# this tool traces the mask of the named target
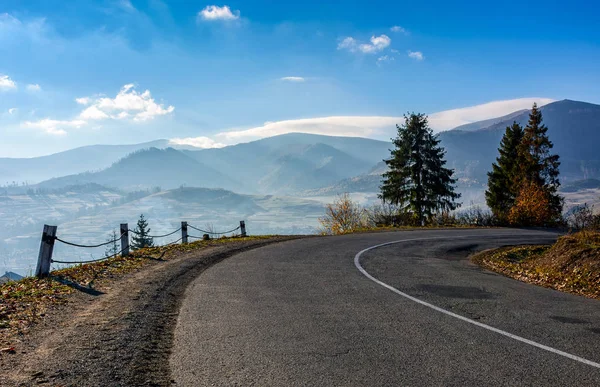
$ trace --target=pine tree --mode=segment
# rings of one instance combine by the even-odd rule
[[[535,102],[530,113],[528,123],[524,130],[523,138],[518,150],[519,154],[519,160],[522,164],[520,167],[521,172],[517,178],[517,182],[521,188],[528,183],[532,183],[541,188],[544,193],[548,196],[549,210],[549,216],[545,223],[553,223],[559,220],[561,216],[563,205],[563,199],[557,193],[560,183],[558,178],[560,165],[559,156],[555,154],[550,154],[554,144],[549,140],[547,133],[548,128],[542,123],[543,119],[541,111]]]
[[[151,230],[148,226],[148,223],[145,218],[143,214],[141,214],[136,226],[136,228],[133,232],[132,241],[131,246],[133,250],[136,250],[147,247],[153,247],[153,238],[149,236]]]
[[[117,243],[118,243],[119,236],[116,231],[114,228],[107,238],[106,242],[112,242],[106,246],[105,255],[105,257],[111,257],[116,256],[119,252],[120,250]]]
[[[496,159],[496,163],[492,163],[492,171],[488,172],[488,188],[485,193],[486,202],[494,215],[501,223],[505,223],[510,210],[514,204],[516,198],[519,193],[519,186],[515,183],[520,169],[519,150],[520,144],[523,138],[523,128],[515,122],[512,125],[507,127],[499,148],[498,147],[499,155]]]
[[[417,224],[422,225],[436,213],[454,210],[460,205],[454,201],[461,196],[453,191],[456,180],[452,177],[453,171],[445,167],[446,162],[444,158],[445,152],[443,148],[439,146],[440,141],[428,125],[427,116],[413,113],[404,116],[406,122],[401,126],[397,125],[398,137],[392,140],[395,147],[391,152],[391,158],[384,161],[390,169],[385,174],[379,197],[384,201],[399,206],[403,212],[412,212]]]

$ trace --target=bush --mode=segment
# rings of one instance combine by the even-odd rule
[[[342,194],[331,204],[326,204],[326,212],[324,217],[319,219],[319,221],[322,227],[322,233],[332,235],[350,233],[368,227],[365,215],[365,210],[359,205],[351,200],[350,196],[347,194]]]
[[[576,206],[566,213],[566,220],[569,227],[575,230],[600,230],[600,214],[594,214],[594,206],[589,206],[586,202],[585,204]]]
[[[396,205],[384,202],[380,204],[371,206],[365,210],[366,221],[369,227],[387,227],[410,226],[416,224],[415,215],[402,209],[402,208]]]
[[[526,182],[516,198],[514,206],[509,210],[508,221],[511,226],[545,226],[556,223],[557,219],[552,219],[551,207],[549,198],[547,194],[539,185],[532,182]]]
[[[467,226],[478,226],[489,227],[497,225],[499,223],[497,219],[490,210],[485,210],[476,205],[461,211],[456,212],[454,216],[456,221],[456,225]]]

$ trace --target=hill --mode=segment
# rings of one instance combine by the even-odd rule
[[[388,152],[390,144],[377,140],[297,134],[289,134],[218,149],[193,150],[158,149],[154,148],[138,151],[122,159],[104,170],[77,174],[51,179],[38,184],[34,188],[53,189],[73,185],[80,185],[92,183],[131,191],[159,186],[165,190],[185,186],[232,189],[244,193],[292,194],[304,190],[326,186],[354,175],[366,172]]]
[[[366,172],[386,155],[391,145],[386,142],[362,138],[338,137],[296,133],[291,133],[218,149],[210,149],[194,151],[182,151],[187,155],[230,176],[252,192],[265,193],[291,194],[303,190],[330,185],[342,179]]]
[[[108,167],[117,160],[135,151],[152,147],[163,148],[168,147],[168,140],[159,140],[145,143],[126,145],[99,145],[85,146],[46,156],[29,158],[0,158],[0,182],[4,183],[13,181],[22,182],[26,181],[33,182],[38,182],[52,178],[90,171],[97,171]]]
[[[516,111],[504,116],[490,119],[484,120],[462,125],[452,129],[454,130],[467,131],[475,131],[486,128],[495,124],[501,123],[512,120],[516,117],[528,112],[527,108],[522,110]]]
[[[166,189],[170,189],[182,186],[200,186],[210,188],[241,188],[234,181],[217,171],[191,158],[179,151],[172,148],[163,149],[151,148],[147,150],[141,150],[133,153],[115,163],[110,167],[101,171],[67,176],[48,180],[37,185],[36,188],[47,189],[56,189],[64,186],[94,183],[104,186],[124,189],[129,191],[159,187]]]
[[[600,153],[597,145],[600,141],[600,105],[568,100],[562,100],[541,107],[545,125],[549,128],[548,133],[551,140],[554,144],[554,151],[561,156],[561,180],[566,181],[600,177]],[[508,119],[475,131],[467,131],[456,129],[440,133],[441,144],[446,148],[449,165],[459,171],[460,176],[475,178],[483,182],[486,180],[486,174],[497,155],[497,149],[505,129],[509,125],[514,121],[524,126],[527,124],[529,111],[525,111]]]
[[[194,150],[182,149],[161,153],[153,150],[128,158],[100,172],[76,174],[43,182],[40,186],[57,188],[61,186],[93,183],[130,190],[160,186],[165,189],[175,188],[182,185],[232,189],[243,193],[284,194],[288,195],[310,190],[338,191],[347,189],[356,192],[365,192],[371,187],[378,186],[378,177],[370,171],[388,155],[391,143],[377,140],[296,133],[292,133],[222,148]],[[545,105],[541,109],[555,150],[561,157],[561,178],[563,182],[600,177],[600,156],[597,148],[600,138],[600,106],[583,102],[564,100]],[[445,148],[449,168],[455,169],[457,177],[467,186],[483,186],[487,179],[486,174],[497,155],[497,149],[506,126],[515,121],[525,125],[528,119],[528,111],[518,111],[496,119],[478,122],[440,133],[441,145]],[[89,164],[82,163],[81,168]]]

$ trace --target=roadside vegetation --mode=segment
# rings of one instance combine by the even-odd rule
[[[404,227],[463,227],[467,226],[556,227],[564,226],[567,222],[563,215],[563,198],[558,195],[560,158],[552,152],[553,145],[548,136],[541,112],[534,103],[525,129],[515,122],[507,128],[498,149],[499,155],[488,174],[488,186],[485,194],[488,210],[475,205],[459,210],[460,194],[456,193],[454,171],[446,167],[445,150],[439,144],[439,139],[428,126],[427,115],[413,113],[404,116],[404,125],[397,127],[398,133],[389,159],[385,160],[388,170],[383,176],[379,197],[382,204],[364,207],[353,202],[348,194],[341,195],[332,203],[326,206],[325,216],[320,219],[322,234],[342,234],[363,231]]]
[[[515,122],[511,126],[507,127],[499,148],[499,155],[488,174],[488,188],[485,194],[487,204],[496,219],[498,224],[510,226],[556,226],[563,223],[562,213],[564,199],[557,194],[560,186],[559,175],[559,156],[552,153],[553,144],[547,134],[548,129],[543,123],[542,114],[535,103],[530,113],[527,126],[523,128]]]
[[[133,272],[153,263],[171,259],[180,254],[210,247],[239,242],[274,238],[272,236],[250,236],[245,238],[235,237],[225,237],[207,240],[201,240],[184,245],[179,244],[160,247],[139,248],[126,257],[118,256],[99,262],[79,265],[53,271],[48,278],[27,277],[18,281],[9,282],[0,286],[0,352],[11,352],[15,350],[9,344],[9,338],[25,334],[37,322],[45,316],[48,311],[57,306],[68,303],[70,294],[79,291],[98,293],[111,280],[117,279],[125,274]]]
[[[473,262],[498,273],[526,282],[563,291],[600,299],[600,232],[594,231],[582,231],[561,237],[553,246],[528,246],[508,247],[480,253],[473,256]]]
[[[512,278],[542,286],[595,298],[600,300],[600,214],[596,214],[593,207],[586,204],[573,208],[567,215],[565,220],[571,230],[570,234],[560,237],[556,243],[550,246],[520,246],[506,247],[487,251],[476,254],[472,257],[472,261],[486,268]]]

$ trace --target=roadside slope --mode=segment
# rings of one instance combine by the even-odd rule
[[[111,284],[96,296],[79,292],[71,302],[43,320],[22,342],[16,354],[0,353],[0,370],[3,376],[0,385],[65,385],[74,386],[137,385],[160,386],[170,385],[168,362],[174,324],[176,320],[180,299],[187,285],[209,266],[231,255],[288,239],[287,237],[275,237],[268,240],[242,241],[185,253],[171,260],[158,262]]]

